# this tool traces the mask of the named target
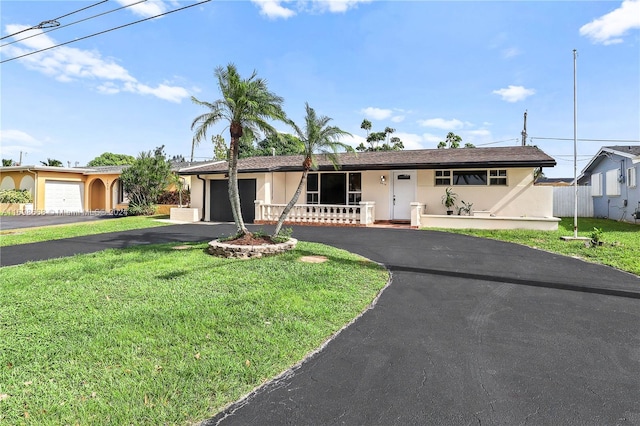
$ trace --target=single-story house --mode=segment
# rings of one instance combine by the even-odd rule
[[[614,146],[602,147],[582,171],[578,179],[578,185],[586,185],[591,187],[591,196],[593,203],[593,216],[632,222],[640,219],[640,187],[638,181],[640,173],[640,145],[631,146]]]
[[[409,150],[338,154],[340,168],[336,171],[329,160],[318,155],[318,169],[310,172],[305,188],[288,219],[288,223],[323,223],[339,225],[367,225],[377,222],[395,221],[410,222],[415,226],[425,226],[424,220],[429,216],[437,217],[446,216],[446,209],[441,201],[446,189],[451,187],[458,196],[458,207],[472,203],[472,212],[487,219],[504,218],[553,218],[553,187],[534,186],[534,171],[539,168],[556,166],[555,160],[536,147],[518,146],[510,147]],[[238,178],[243,217],[246,223],[272,223],[292,197],[301,178],[303,157],[296,155],[246,158],[238,161]],[[228,165],[225,161],[180,169],[179,175],[191,176],[191,207],[199,209],[201,221],[233,221],[228,195]]]
[[[119,179],[121,173],[127,166],[67,167],[25,165],[17,166],[0,167],[0,189],[18,189],[30,191],[33,197],[33,211],[37,213],[57,214],[62,213],[76,213],[92,211],[110,211],[128,208],[128,200]],[[172,170],[176,171],[181,168],[192,165],[192,163],[172,163]],[[191,184],[187,176],[187,187]],[[201,162],[196,164],[209,164]]]

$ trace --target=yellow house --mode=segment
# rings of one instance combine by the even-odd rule
[[[30,191],[33,196],[33,210],[37,213],[61,213],[95,211],[110,211],[126,208],[127,204],[120,182],[119,177],[122,171],[127,166],[107,166],[79,168],[25,165],[5,167],[0,168],[0,189],[18,189]]]

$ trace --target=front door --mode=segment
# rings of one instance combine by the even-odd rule
[[[393,178],[392,199],[392,220],[411,220],[411,208],[410,203],[415,201],[416,175],[414,171],[395,171],[391,173]]]

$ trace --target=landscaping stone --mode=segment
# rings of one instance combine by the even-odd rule
[[[244,259],[257,258],[273,255],[280,254],[293,249],[297,243],[297,239],[291,238],[287,241],[282,243],[253,245],[241,245],[231,244],[217,240],[214,240],[208,243],[209,245],[208,252],[212,255],[219,257]]]

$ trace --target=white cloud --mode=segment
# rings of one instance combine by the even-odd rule
[[[396,115],[398,116],[393,116],[391,119],[391,121],[395,123],[399,123],[403,121],[404,121],[405,117],[404,115]]]
[[[422,136],[416,134],[410,133],[394,133],[393,136],[400,138],[403,143],[405,150],[410,150],[423,149],[425,148],[424,144],[424,140]]]
[[[520,49],[513,47],[502,50],[502,54],[503,58],[508,59],[515,57],[520,55],[521,53]]]
[[[286,19],[295,15],[296,12],[281,5],[282,2],[277,0],[252,0],[260,9],[260,14],[264,15],[272,19],[282,18]]]
[[[0,131],[0,140],[1,154],[2,158],[11,159],[18,162],[21,151],[23,155],[23,163],[27,154],[27,153],[42,152],[39,147],[43,146],[43,143],[27,133],[23,131],[14,129],[5,129]]]
[[[453,130],[462,128],[466,124],[461,121],[457,119],[446,120],[442,118],[433,118],[435,119],[418,120],[418,124],[424,127],[429,127],[436,128],[444,130]]]
[[[622,36],[626,34],[629,30],[640,28],[640,0],[624,0],[620,7],[582,26],[579,31],[580,35],[588,37],[592,42],[606,45],[622,43],[623,41]]]
[[[145,18],[155,16],[165,12],[169,9],[168,8],[164,1],[158,0],[154,0],[150,1],[146,1],[127,8],[133,12],[133,13]],[[116,0],[120,5],[127,6],[140,1],[140,0]]]
[[[370,2],[372,0],[309,0],[305,1],[283,0],[250,0],[259,7],[261,14],[269,18],[274,19],[282,18],[286,19],[295,15],[299,12],[322,13],[344,13],[350,9],[357,7],[358,4]],[[294,5],[296,10],[285,6],[291,3]]]
[[[377,120],[381,120],[386,119],[392,116],[392,110],[388,109],[383,109],[372,107],[368,107],[361,110],[360,112],[366,116]]]
[[[507,88],[503,88],[498,90],[494,90],[492,93],[499,95],[504,101],[512,103],[516,102],[521,101],[536,93],[534,89],[528,89],[522,86],[517,86],[509,85]]]
[[[166,82],[154,88],[141,83],[124,68],[112,59],[102,57],[99,52],[86,50],[65,46],[55,48],[19,59],[22,64],[29,69],[43,73],[65,83],[80,80],[94,83],[97,91],[104,94],[113,94],[126,91],[138,94],[155,96],[160,99],[178,103],[190,95],[185,88],[178,86],[170,86]],[[22,41],[17,45],[13,44],[2,48],[0,52],[10,57],[16,57],[27,53],[56,45],[56,42],[47,35],[41,34],[40,36],[27,39]],[[7,32],[15,33],[27,27],[19,25],[7,25]]]
[[[422,140],[427,143],[432,144],[437,144],[441,141],[444,140],[444,136],[435,135],[430,133],[424,133],[422,136]]]

